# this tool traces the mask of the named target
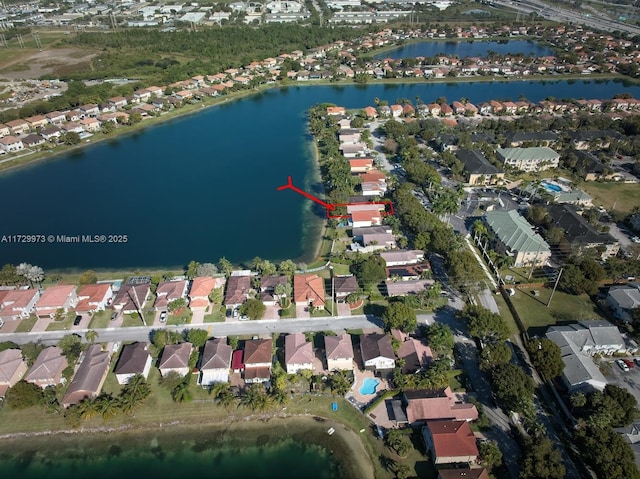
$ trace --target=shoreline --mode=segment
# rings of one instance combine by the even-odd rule
[[[72,450],[74,446],[82,450],[94,448],[103,450],[111,445],[131,442],[139,447],[139,452],[145,452],[142,445],[157,442],[162,439],[183,447],[185,440],[201,440],[208,437],[215,438],[212,450],[220,451],[227,447],[242,447],[251,446],[251,442],[246,440],[255,438],[254,447],[275,446],[289,440],[308,445],[321,447],[332,460],[344,479],[356,479],[373,478],[375,474],[371,458],[358,434],[341,421],[316,415],[261,415],[256,417],[248,416],[244,419],[228,423],[218,421],[191,423],[178,420],[153,426],[123,426],[115,428],[81,428],[75,430],[46,431],[30,433],[22,433],[0,436],[0,450],[10,450],[18,457],[22,449],[28,451],[37,448],[40,454],[44,451],[60,455],[64,453],[61,444]],[[328,427],[333,427],[335,431],[331,436],[327,434]],[[177,437],[184,437],[183,442],[171,440]],[[56,437],[55,443],[51,442],[51,437]]]

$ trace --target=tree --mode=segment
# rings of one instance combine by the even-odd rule
[[[278,269],[280,273],[286,275],[290,276],[294,274],[296,270],[296,264],[291,260],[284,260],[279,264]]]
[[[147,398],[151,395],[151,387],[141,374],[135,374],[123,387],[119,395],[120,405],[123,412],[128,413],[132,412],[145,402]]]
[[[550,439],[546,438],[539,438],[536,440],[527,440],[524,449],[524,456],[522,462],[522,469],[518,479],[561,479],[565,477],[565,468],[562,462],[562,457],[559,451],[555,449]]]
[[[252,384],[246,391],[245,395],[241,399],[240,403],[244,406],[247,407],[253,411],[262,411],[271,405],[271,399],[261,384]]]
[[[387,432],[387,434],[385,438],[388,446],[396,452],[399,456],[403,458],[407,457],[408,453],[413,449],[412,443],[407,435],[403,430],[396,429],[392,429]]]
[[[80,336],[74,334],[70,334],[63,337],[60,341],[58,345],[62,350],[63,354],[67,357],[67,359],[70,364],[74,364],[76,362],[82,351],[82,342]]]
[[[376,287],[382,280],[386,278],[386,273],[385,269],[386,265],[385,261],[378,255],[373,255],[363,261],[353,266],[353,271],[357,278],[359,283],[365,289],[371,289]]]
[[[87,270],[81,274],[78,280],[79,284],[85,285],[88,284],[93,284],[97,283],[98,278],[96,272],[92,270]]]
[[[180,383],[184,381],[184,378],[174,371],[172,371],[165,375],[160,377],[158,382],[160,386],[170,391],[176,388]]]
[[[120,410],[120,403],[118,399],[109,393],[101,393],[94,401],[97,411],[104,419],[108,419],[112,418],[116,416]]]
[[[92,344],[95,343],[95,342],[98,337],[98,332],[94,330],[88,330],[85,334],[85,339]]]
[[[219,270],[223,272],[227,277],[230,275],[233,270],[233,266],[231,262],[223,256],[218,262],[218,266]]]
[[[78,133],[71,131],[68,132],[64,134],[63,134],[61,138],[63,143],[66,145],[72,146],[80,144],[81,140],[81,139]]]
[[[205,263],[197,265],[199,266],[196,269],[196,277],[213,276],[218,273],[218,269],[216,265],[212,263]]]
[[[546,338],[534,338],[526,343],[526,347],[534,367],[535,367],[545,380],[550,380],[561,375],[564,369],[564,363],[561,354],[560,348],[552,341]]]
[[[528,375],[519,367],[511,363],[507,363],[495,367],[492,371],[491,377],[494,391],[500,402],[509,410],[517,412],[521,412],[525,410],[527,406],[531,404],[534,390],[534,383],[532,378]]]
[[[344,371],[337,371],[332,374],[329,379],[329,383],[331,388],[331,392],[338,395],[343,396],[349,391],[352,385],[352,381],[348,373]]]
[[[502,453],[495,442],[486,440],[481,442],[480,441],[478,448],[482,463],[490,472],[494,467],[501,465],[502,461]]]
[[[167,344],[177,344],[182,342],[183,338],[181,334],[177,332],[172,331],[165,329],[159,329],[153,330],[150,334],[152,343],[158,351],[162,350]]]
[[[261,319],[266,311],[266,307],[263,302],[257,299],[251,298],[246,301],[240,308],[240,313],[248,317],[253,320]]]
[[[190,261],[186,269],[185,275],[187,279],[192,280],[196,277],[199,266],[200,268],[200,263],[192,260],[193,261]]]
[[[480,367],[483,370],[488,371],[492,369],[497,365],[506,364],[510,362],[512,355],[512,349],[504,342],[492,342],[485,345],[481,352],[479,353]]]
[[[399,302],[394,302],[387,307],[383,313],[382,318],[386,331],[390,331],[392,329],[398,329],[404,332],[409,333],[415,331],[417,324],[417,319],[415,311],[411,308],[403,303]]]
[[[634,453],[621,434],[608,427],[602,428],[597,428],[589,426],[579,428],[576,432],[576,440],[586,462],[591,466],[598,477],[616,477],[628,479],[640,479],[640,474],[634,460]]]
[[[27,279],[32,283],[30,284],[37,283],[40,287],[42,282],[45,278],[45,274],[42,268],[37,266],[31,266],[28,271],[26,275]]]
[[[434,322],[434,324],[427,326],[425,331],[428,342],[431,348],[439,352],[443,352],[452,351],[454,346],[454,337],[452,331],[446,324],[438,322]]]
[[[612,427],[621,427],[631,424],[637,416],[638,412],[637,405],[637,401],[634,395],[630,393],[627,389],[611,384],[607,384],[603,392],[605,397],[608,397],[614,400],[617,404],[617,408],[620,412],[620,418],[612,422]]]
[[[17,383],[7,391],[5,399],[7,405],[15,409],[24,409],[41,404],[43,399],[43,390],[35,384],[29,383],[23,380]]]
[[[505,341],[510,335],[507,325],[499,314],[494,313],[484,307],[469,304],[461,311],[456,316],[467,323],[470,336],[479,338],[484,341]]]
[[[171,392],[172,399],[176,402],[180,402],[181,403],[185,402],[189,402],[194,398],[190,389],[189,379],[188,375],[184,380],[179,383]]]
[[[204,346],[206,342],[209,337],[209,334],[207,330],[193,328],[188,330],[187,335],[187,341],[191,343],[195,348],[200,348]]]
[[[572,394],[569,398],[572,408],[572,413],[574,408],[580,408],[584,407],[587,403],[587,398],[584,393],[580,392],[577,392]]]

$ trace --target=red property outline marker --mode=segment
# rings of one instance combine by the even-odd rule
[[[291,176],[288,176],[287,183],[288,184],[280,186],[276,189],[279,191],[290,189],[299,194],[323,206],[326,210],[328,218],[349,218],[351,215],[332,215],[331,212],[336,209],[337,206],[342,206],[346,207],[351,205],[355,206],[365,204],[371,204],[384,205],[384,211],[380,212],[382,216],[391,216],[395,213],[392,201],[382,201],[367,203],[352,203],[330,204],[308,193],[293,185]]]

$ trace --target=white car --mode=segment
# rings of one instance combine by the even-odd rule
[[[614,362],[620,367],[620,368],[622,371],[627,372],[631,369],[629,367],[623,360],[619,359]]]
[[[163,323],[166,322],[167,315],[167,311],[162,311],[160,314],[159,321]]]

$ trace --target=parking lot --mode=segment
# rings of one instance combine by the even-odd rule
[[[636,365],[625,372],[617,365],[613,359],[606,361],[606,367],[602,369],[609,383],[625,388],[636,397],[636,399],[640,404],[640,366]]]

